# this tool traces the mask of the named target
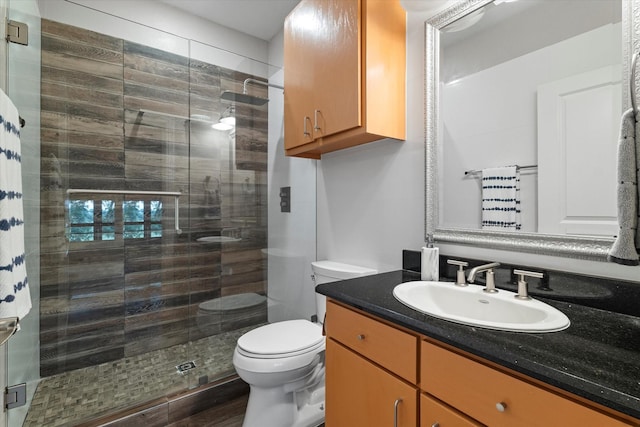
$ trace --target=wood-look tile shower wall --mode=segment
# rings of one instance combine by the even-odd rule
[[[40,309],[41,375],[46,376],[182,343],[203,336],[195,321],[199,301],[245,292],[266,293],[266,261],[261,250],[267,246],[267,194],[266,183],[267,107],[236,106],[237,122],[235,144],[228,132],[213,131],[207,123],[182,119],[198,113],[215,119],[230,105],[220,101],[221,90],[241,90],[244,79],[252,76],[64,24],[42,20],[42,54],[41,305]],[[174,198],[163,197],[162,237],[123,238],[122,200],[160,200],[149,196],[73,196],[77,199],[115,200],[115,239],[70,243],[66,204],[68,188],[123,190],[183,191],[180,201],[180,236],[174,232]],[[199,244],[196,238],[222,234],[242,239],[226,244]],[[266,313],[219,326],[221,331],[266,320]],[[211,207],[211,190],[221,197],[218,205]],[[257,86],[255,92],[267,94]]]

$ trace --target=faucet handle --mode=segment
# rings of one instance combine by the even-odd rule
[[[514,269],[513,273],[519,276],[518,281],[518,291],[514,298],[525,300],[530,300],[531,298],[528,294],[528,286],[525,277],[530,277],[543,279],[545,273],[524,270]]]
[[[493,269],[490,269],[486,271],[486,286],[483,290],[483,292],[490,293],[498,293],[498,289],[496,289],[495,284],[495,275]]]
[[[468,267],[468,262],[450,259],[447,259],[447,263],[451,265],[455,265],[459,267],[457,274],[456,285],[461,286],[467,286],[464,267]]]

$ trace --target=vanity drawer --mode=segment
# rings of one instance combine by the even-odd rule
[[[616,427],[630,425],[564,397],[538,387],[532,384],[427,342],[423,341],[421,345],[421,388],[441,400],[480,422],[494,427],[533,426],[545,426]],[[502,412],[498,410],[498,405],[505,407]]]
[[[417,381],[417,360],[418,340],[417,336],[412,335],[332,302],[328,300],[325,325],[326,333],[330,337],[410,382],[416,385]]]
[[[482,425],[474,421],[450,407],[425,394],[421,394],[420,401],[420,426],[427,427],[435,426],[442,427],[482,427]]]

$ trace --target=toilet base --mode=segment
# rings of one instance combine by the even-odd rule
[[[292,427],[317,427],[324,423],[325,417],[325,387],[323,386],[316,389],[311,392],[307,391],[301,392],[306,394],[304,399],[306,403],[297,411]],[[301,396],[298,393],[296,397]]]
[[[244,420],[242,426],[247,427],[316,427],[324,423],[324,385],[313,390],[305,390],[298,392],[284,392],[282,387],[270,388],[251,387],[250,393]],[[301,407],[297,406],[299,401],[304,401]]]

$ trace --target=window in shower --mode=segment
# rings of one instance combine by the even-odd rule
[[[98,235],[99,240],[115,240],[115,201],[111,200],[103,200],[100,205],[101,209],[98,225],[99,228]]]
[[[112,200],[69,200],[69,224],[68,233],[70,242],[82,242],[108,240],[116,240],[116,202]],[[124,239],[162,238],[162,224],[163,206],[161,201],[139,201],[126,201],[122,202],[123,224],[122,235]]]
[[[95,200],[69,200],[69,241],[74,242],[85,242],[99,240],[115,240],[115,202],[112,200],[93,201]]]
[[[154,238],[162,237],[162,201],[125,201],[123,205],[124,228],[123,235],[124,239],[139,239],[147,237]]]

